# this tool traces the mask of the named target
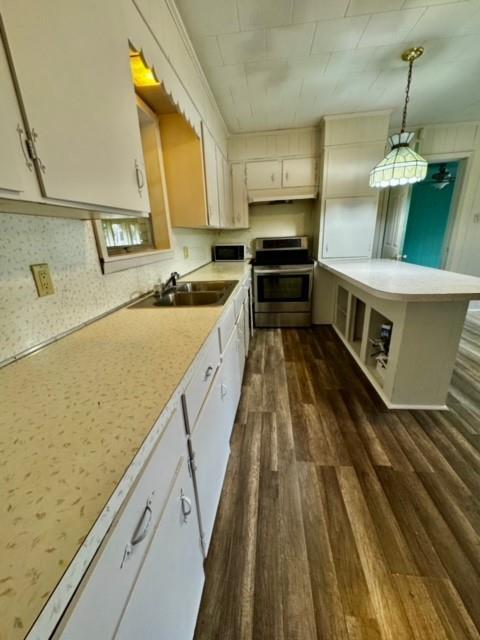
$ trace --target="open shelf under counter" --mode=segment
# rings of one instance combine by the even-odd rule
[[[346,266],[340,261],[328,261],[328,265],[320,261],[319,266],[322,271],[322,298],[331,306],[328,314],[339,337],[388,408],[395,409],[447,409],[446,400],[469,299],[480,298],[473,290],[475,283],[468,282],[471,291],[466,291],[462,297],[456,292],[445,291],[445,297],[441,298],[440,287],[436,285],[433,295],[420,299],[418,291],[413,291],[413,284],[409,281],[404,294],[389,291],[397,283],[387,279],[390,289],[388,289],[378,272],[384,268],[385,261],[371,261],[367,266],[361,265],[357,268],[351,260]],[[376,356],[382,346],[370,342],[379,338],[387,336],[385,353],[382,359],[385,366],[378,365]],[[377,293],[372,284],[373,273],[384,289]],[[368,273],[368,281],[363,287],[361,279],[363,270]],[[385,265],[388,275],[392,275],[392,265]],[[400,268],[401,275],[410,274],[410,270]],[[430,277],[433,270],[425,269]],[[449,277],[441,279],[448,284]],[[417,276],[420,267],[414,269]]]
[[[353,350],[361,357],[364,330],[365,326],[365,320],[366,306],[365,302],[352,294],[351,301],[350,329],[349,331],[348,340]]]

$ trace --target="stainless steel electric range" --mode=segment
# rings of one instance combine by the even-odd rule
[[[311,322],[313,276],[314,262],[309,253],[309,242],[306,236],[267,238],[258,238],[255,242],[256,255],[253,262],[254,310],[255,323],[257,327],[282,327],[309,326]]]

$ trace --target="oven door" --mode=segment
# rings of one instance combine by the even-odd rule
[[[311,308],[311,300],[313,267],[254,267],[255,312],[308,312]]]

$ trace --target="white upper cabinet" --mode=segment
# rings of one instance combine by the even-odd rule
[[[22,152],[23,136],[23,125],[10,73],[4,48],[0,39],[0,89],[2,97],[0,101],[0,190],[4,190],[16,192],[22,192],[24,188],[24,181],[23,176],[25,169],[33,171],[33,164],[27,155],[27,149],[23,147],[25,156]]]
[[[233,210],[233,218],[235,227],[245,228],[249,226],[248,198],[246,185],[245,172],[245,165],[242,161],[241,163],[232,163],[231,168],[232,204]]]
[[[247,162],[246,169],[248,195],[251,202],[289,197],[296,198],[313,198],[316,194],[316,159],[312,157],[306,158],[295,158]]]
[[[216,145],[214,140],[207,127],[202,123],[203,152],[208,214],[209,226],[220,227],[220,213],[218,187],[217,154]]]
[[[248,190],[253,190],[277,188],[282,187],[282,162],[278,160],[270,160],[266,161],[246,162],[246,177]]]
[[[382,159],[384,151],[384,143],[349,145],[327,148],[325,154],[324,197],[329,198],[347,196],[371,196],[372,190],[369,184],[369,175],[372,168]]]
[[[371,258],[377,218],[377,196],[369,197],[338,198],[325,201],[322,258]]]
[[[293,187],[314,186],[316,183],[316,158],[295,158],[293,159],[287,159],[283,160],[283,177],[282,181],[284,187]]]
[[[224,194],[224,219],[226,222],[225,226],[232,228],[236,226],[233,214],[232,191],[232,178],[229,165],[227,160],[222,156],[223,170]]]
[[[43,195],[51,200],[137,212],[147,212],[149,208],[133,85],[130,71],[128,41],[118,4],[115,0],[71,0],[67,2],[59,0],[0,0],[0,7],[20,98],[38,157],[36,168]]]
[[[229,208],[227,206],[226,182],[224,172],[225,174],[224,158],[219,148],[216,147],[217,180],[220,226],[223,228],[227,228],[232,226],[231,224]]]

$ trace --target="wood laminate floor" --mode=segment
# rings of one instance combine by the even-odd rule
[[[247,365],[242,398],[232,438],[232,452],[206,566],[206,583],[196,631],[196,640],[413,640],[480,639],[480,423],[469,406],[454,398],[451,412],[386,411],[329,326],[311,329],[257,330]]]

